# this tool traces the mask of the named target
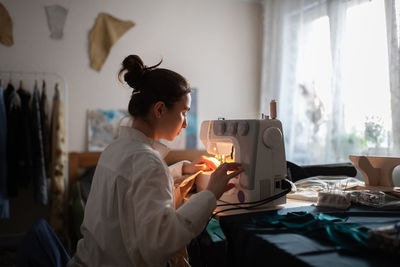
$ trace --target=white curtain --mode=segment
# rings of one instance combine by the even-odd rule
[[[400,17],[400,4],[398,0],[386,0],[385,3],[387,30],[388,50],[389,58],[390,81],[391,103],[392,120],[393,136],[393,143],[394,151],[395,155],[400,155],[400,35],[400,27],[399,23]]]
[[[265,0],[264,5],[264,41],[261,98],[260,103],[261,113],[269,114],[269,102],[274,98],[278,103],[278,118],[283,122],[287,159],[299,164],[311,164],[348,161],[348,154],[372,154],[386,155],[392,152],[392,132],[391,123],[389,77],[383,66],[387,66],[386,30],[384,17],[385,7],[383,0],[360,1],[342,0],[305,0],[301,1],[285,0]],[[377,34],[383,34],[382,42],[375,41],[382,37]]]

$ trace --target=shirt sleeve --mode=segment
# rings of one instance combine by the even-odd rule
[[[184,160],[171,165],[168,168],[171,175],[171,176],[175,179],[182,176],[183,174],[183,165],[186,161],[186,163],[190,163],[190,161]]]
[[[128,206],[127,209],[133,211],[130,216],[125,216],[124,220],[121,224],[124,238],[128,239],[125,243],[129,242],[129,239],[133,238],[137,240],[137,245],[144,260],[149,266],[163,266],[170,257],[176,252],[184,247],[196,236],[203,230],[210,216],[216,205],[216,201],[214,196],[210,191],[205,191],[194,195],[179,209],[175,211],[173,200],[173,189],[172,180],[168,173],[168,169],[161,159],[155,157],[151,158],[142,156],[137,159],[134,164],[135,171],[131,178],[135,181],[127,192],[126,201]],[[133,224],[135,229],[131,229]]]

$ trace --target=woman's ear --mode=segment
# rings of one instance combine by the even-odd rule
[[[164,115],[166,108],[165,103],[163,101],[159,101],[155,103],[153,107],[153,114],[154,114],[156,118],[162,118],[163,114]]]

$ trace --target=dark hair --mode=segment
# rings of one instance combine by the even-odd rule
[[[149,67],[145,65],[139,56],[135,55],[130,55],[123,60],[121,69],[119,72],[118,76],[120,80],[123,72],[126,71],[123,77],[124,80],[133,90],[128,108],[129,113],[134,117],[145,117],[148,113],[152,105],[159,101],[164,102],[167,108],[171,108],[174,104],[180,100],[182,96],[189,93],[191,90],[188,83],[184,77],[173,71],[161,68],[157,68],[162,62],[162,60],[156,65]]]

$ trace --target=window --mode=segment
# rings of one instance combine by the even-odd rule
[[[380,155],[388,155],[392,147],[392,127],[388,55],[384,1],[380,0],[370,1],[304,1],[309,5],[301,7],[303,11],[300,15],[297,7],[289,7],[282,25],[281,74],[279,86],[279,113],[284,129],[287,159],[299,164],[315,164],[348,161],[349,154]]]
[[[391,117],[388,54],[385,19],[384,1],[372,1],[352,7],[347,10],[347,16],[342,53],[342,77],[344,108],[345,128],[345,132],[358,137],[364,145],[363,150],[358,152],[373,154],[387,154],[391,144]]]

